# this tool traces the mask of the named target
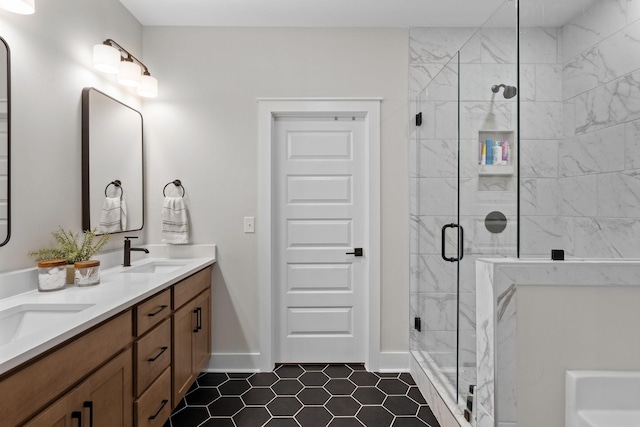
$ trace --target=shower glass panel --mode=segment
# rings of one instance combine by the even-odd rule
[[[420,317],[420,325],[412,330],[412,350],[430,377],[441,386],[439,392],[463,412],[470,386],[476,384],[476,324],[475,261],[479,258],[517,256],[518,225],[518,101],[519,97],[517,9],[515,1],[505,1],[482,27],[447,30],[449,35],[466,34],[465,42],[439,70],[417,97],[415,108],[421,114],[422,124],[417,126],[411,154],[413,195],[411,264],[412,272],[411,303],[412,316]]]
[[[459,73],[459,161],[458,166],[459,186],[457,211],[459,228],[464,231],[463,257],[458,264],[459,291],[458,296],[459,316],[458,327],[458,385],[459,395],[464,403],[469,392],[469,386],[477,384],[476,367],[476,287],[475,266],[477,258],[517,257],[518,236],[518,184],[517,163],[518,141],[518,49],[517,12],[515,1],[506,1],[463,46],[458,54],[460,64]]]
[[[444,387],[441,392],[446,393],[455,403],[457,382],[457,326],[458,306],[457,263],[445,261],[444,258],[455,259],[459,256],[456,242],[458,230],[453,224],[457,223],[458,165],[458,97],[459,93],[458,58],[457,53],[439,72],[419,95],[417,109],[422,114],[423,124],[417,127],[415,158],[416,166],[415,180],[416,204],[413,218],[415,230],[414,266],[417,270],[412,291],[413,312],[421,319],[422,331],[414,331],[414,344],[430,370]]]

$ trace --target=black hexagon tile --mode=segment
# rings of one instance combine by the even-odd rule
[[[409,373],[369,373],[362,364],[299,364],[288,365],[277,365],[275,372],[257,373],[203,373],[198,377],[197,382],[180,402],[163,427],[440,427]]]
[[[280,416],[293,416],[301,409],[303,405],[297,398],[293,397],[288,397],[277,397],[267,405],[267,408],[271,414],[275,417]]]

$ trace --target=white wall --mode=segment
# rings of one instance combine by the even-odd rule
[[[383,97],[382,110],[382,338],[382,351],[408,351],[408,173],[407,169],[408,87],[408,34],[406,30],[384,29],[283,29],[146,27],[144,31],[144,61],[160,80],[159,97],[145,105],[147,137],[147,181],[148,209],[146,235],[150,242],[160,242],[160,213],[163,186],[174,179],[181,179],[187,191],[192,223],[193,243],[217,243],[218,263],[214,270],[213,327],[213,353],[259,352],[257,245],[256,234],[243,234],[243,216],[257,216],[257,170],[258,160],[257,97]]]
[[[113,77],[105,77],[91,68],[92,46],[108,38],[114,39],[136,55],[141,52],[142,38],[142,25],[116,0],[58,0],[37,2],[37,14],[24,16],[0,10],[0,36],[5,38],[11,50],[12,74],[12,154],[11,158],[12,198],[12,230],[10,243],[0,249],[0,272],[33,266],[33,262],[27,255],[28,251],[49,245],[51,238],[49,234],[59,226],[81,231],[81,92],[83,87],[93,86],[127,103],[135,108],[140,108],[139,98],[119,88]],[[114,237],[108,247],[119,247],[122,239]]]

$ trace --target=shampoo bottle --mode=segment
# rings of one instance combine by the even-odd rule
[[[499,141],[495,141],[494,145],[493,146],[493,163],[497,165],[501,165],[503,163],[502,160],[502,146],[501,146]]]
[[[486,139],[485,143],[486,157],[486,165],[492,165],[493,163],[493,140],[491,139]]]

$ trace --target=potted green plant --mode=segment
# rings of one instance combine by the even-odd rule
[[[68,266],[67,275],[67,284],[73,284],[75,276],[75,264],[78,263],[88,261],[106,244],[109,239],[109,234],[101,235],[96,241],[96,229],[92,230],[87,230],[82,233],[76,233],[61,227],[52,234],[59,247],[41,249],[28,253],[38,261],[43,261],[61,259],[66,260]],[[99,261],[91,264],[99,266]],[[80,240],[80,234],[84,237]]]

